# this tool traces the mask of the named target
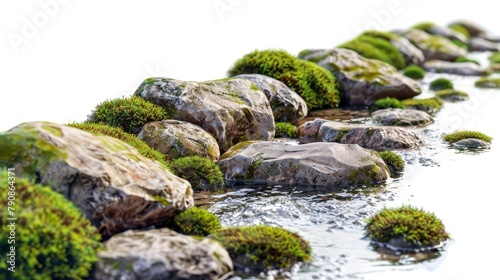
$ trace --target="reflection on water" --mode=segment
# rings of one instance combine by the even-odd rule
[[[219,217],[224,226],[265,224],[278,226],[297,232],[310,242],[314,255],[314,261],[289,278],[298,279],[484,279],[497,274],[497,262],[491,253],[500,252],[500,246],[489,233],[495,231],[498,218],[498,173],[497,162],[500,157],[500,149],[496,140],[500,138],[500,130],[496,121],[499,117],[500,91],[476,89],[472,86],[476,78],[435,74],[423,80],[424,90],[422,98],[432,97],[432,93],[425,89],[431,79],[443,76],[453,80],[456,89],[469,93],[470,97],[468,101],[452,103],[446,102],[444,108],[436,114],[434,123],[425,128],[412,128],[426,140],[426,144],[418,149],[394,151],[402,156],[406,163],[404,172],[382,185],[372,186],[362,186],[339,190],[320,188],[288,187],[274,186],[268,187],[240,186],[221,194],[205,195],[204,204]],[[432,252],[395,255],[380,247],[374,246],[364,235],[365,219],[382,208],[398,206],[403,204],[410,204],[435,213],[443,222],[452,239],[440,250]],[[491,148],[483,150],[457,149],[441,141],[441,135],[462,129],[477,130],[493,137]],[[365,112],[354,114],[354,116],[363,120]],[[345,120],[345,110],[341,117]]]

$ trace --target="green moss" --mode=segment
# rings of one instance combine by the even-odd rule
[[[495,64],[500,63],[500,52],[493,52],[488,58],[491,64]]]
[[[289,137],[293,138],[297,137],[297,132],[296,134],[297,128],[297,127],[287,122],[276,122],[275,125],[275,131],[276,131],[275,135],[278,137]]]
[[[441,99],[437,97],[432,97],[434,98],[418,99],[408,99],[402,100],[403,105],[407,108],[409,108],[424,111],[430,114],[432,114],[438,111],[443,107],[444,103]]]
[[[255,91],[259,91],[261,89],[259,87],[252,83],[251,87],[250,88]]]
[[[373,36],[368,34],[363,34],[350,41],[343,43],[337,47],[342,48],[350,49],[367,58],[380,60],[392,65],[393,66],[398,69],[403,69],[406,65],[405,60],[401,52],[388,41],[380,37]]]
[[[44,186],[34,184],[30,181],[13,174],[9,174],[7,169],[0,169],[0,188],[1,194],[0,203],[4,206],[0,213],[0,231],[2,235],[0,242],[0,268],[5,279],[32,279],[36,280],[55,279],[81,279],[88,276],[93,264],[98,260],[97,253],[103,247],[99,241],[100,237],[98,232],[73,204],[61,195]],[[9,257],[7,253],[11,252],[11,246],[15,246],[15,273],[7,272]],[[10,243],[7,237],[12,235],[8,226],[12,221],[6,220],[15,216],[15,243]],[[14,216],[9,213],[8,191],[15,192]]]
[[[456,25],[452,25],[448,26],[449,28],[462,34],[468,39],[470,39],[470,35],[467,29],[460,25],[454,24]]]
[[[284,51],[276,50],[267,50],[259,51],[257,50],[246,55],[237,61],[228,72],[229,76],[254,73],[266,75],[281,81],[294,90],[306,101],[309,109],[331,107],[337,107],[340,100],[339,85],[334,76],[328,71],[312,62],[301,60]]]
[[[375,214],[367,220],[366,233],[372,240],[379,242],[387,242],[392,239],[402,237],[404,241],[410,244],[424,246],[435,246],[448,239],[449,235],[445,230],[445,228],[441,221],[432,213],[410,206],[402,206],[395,208],[385,208]]]
[[[416,80],[423,79],[425,75],[425,70],[421,67],[417,65],[410,65],[403,69],[403,74],[406,76]]]
[[[396,171],[402,171],[404,168],[405,163],[401,156],[391,151],[384,150],[386,151],[382,151],[378,152],[379,155],[387,165],[392,167]]]
[[[395,108],[399,108],[404,109],[405,107],[401,101],[396,98],[389,97],[385,97],[375,101],[370,107],[371,111],[375,111],[380,109]]]
[[[385,32],[377,30],[369,30],[364,32],[361,34],[365,35],[378,38],[384,39],[388,41],[395,39],[397,39],[399,36],[394,33],[390,32]]]
[[[183,234],[190,235],[202,236],[206,236],[212,234],[223,228],[218,218],[213,214],[207,210],[202,208],[194,207],[186,210],[175,216],[173,223],[172,228],[173,229]]]
[[[222,188],[223,184],[224,184],[223,175],[217,164],[207,158],[203,158],[198,156],[189,156],[176,159],[171,164],[172,170],[179,176],[189,181],[194,190],[200,190],[209,189],[216,190]]]
[[[435,95],[440,98],[444,100],[449,100],[453,101],[458,100],[464,100],[468,99],[469,95],[467,93],[460,91],[452,89],[446,89],[444,90],[440,90],[435,92]]]
[[[468,51],[472,50],[470,45],[459,40],[453,39],[451,40],[450,40],[453,44]]]
[[[415,24],[412,28],[421,30],[426,31],[430,30],[431,28],[436,26],[436,24],[432,22],[420,22],[422,23]]]
[[[219,161],[230,157],[231,156],[236,152],[240,150],[244,149],[253,143],[257,142],[253,140],[250,140],[246,141],[240,142],[234,145],[222,155],[220,156]]]
[[[261,164],[263,160],[263,158],[258,156],[259,157],[254,158],[251,164],[248,168],[248,170],[245,174],[244,179],[249,180],[253,180],[255,176],[254,175],[255,171],[258,169]]]
[[[450,143],[454,143],[461,140],[470,138],[474,138],[482,140],[491,143],[492,137],[486,135],[480,132],[475,131],[464,130],[460,131],[457,131],[453,133],[443,135],[443,140]]]
[[[95,109],[88,118],[89,122],[106,124],[115,127],[120,127],[126,132],[137,134],[143,125],[149,122],[163,120],[169,118],[166,112],[163,108],[145,100],[137,96],[132,96],[105,101],[97,105]]]
[[[281,268],[284,269],[290,269],[295,263],[302,262],[307,262],[311,260],[311,249],[307,241],[298,235],[287,230],[280,228],[264,225],[257,226],[246,226],[225,228],[215,233],[210,237],[220,242],[226,248],[236,267],[249,268],[253,270],[264,270]]]
[[[455,59],[455,62],[469,62],[473,63],[477,65],[480,65],[480,63],[476,60],[470,58],[464,57],[457,57],[459,58]]]
[[[445,78],[437,78],[430,83],[430,89],[435,91],[440,90],[449,89],[453,89],[453,83],[449,80]]]
[[[500,78],[496,77],[485,77],[479,79],[475,82],[475,86],[479,88],[492,88],[496,89],[500,88]]]
[[[343,137],[350,131],[350,128],[340,128],[338,133],[334,141],[335,142],[340,142]]]
[[[166,156],[150,147],[144,142],[138,139],[135,135],[124,132],[121,128],[109,126],[104,124],[86,123],[72,123],[66,125],[68,126],[80,129],[86,131],[95,135],[104,135],[108,136],[113,137],[122,141],[133,147],[142,155],[152,160],[157,161],[163,165],[166,169],[170,169],[170,165]]]

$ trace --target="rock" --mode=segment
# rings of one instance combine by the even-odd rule
[[[297,128],[297,136],[300,137],[311,138],[315,138],[316,140],[318,133],[319,129],[323,123],[328,121],[329,120],[317,118],[311,121],[308,121],[301,125]]]
[[[273,138],[275,130],[273,113],[265,94],[249,80],[232,78],[203,82],[190,82],[164,78],[148,78],[140,85],[135,94],[166,109],[173,119],[189,122],[197,125],[213,135],[217,141],[222,152],[239,142],[247,140],[269,140]]]
[[[409,65],[415,64],[416,65],[420,65],[424,62],[425,58],[424,53],[419,49],[412,44],[407,38],[400,36],[394,36],[390,41],[392,45],[398,49],[403,55],[405,59],[406,64]]]
[[[287,122],[294,123],[307,116],[308,110],[305,100],[293,90],[280,81],[264,75],[258,74],[243,74],[232,77],[235,78],[240,78],[249,80],[255,84],[266,96],[271,106],[274,116],[275,122]]]
[[[424,31],[432,35],[435,35],[444,37],[450,40],[455,40],[459,41],[464,44],[468,44],[469,41],[467,37],[463,34],[448,27],[434,25],[424,30]]]
[[[468,53],[466,50],[454,44],[447,38],[436,35],[431,35],[421,30],[415,29],[411,29],[403,35],[407,38],[417,47],[423,51],[426,61],[433,60],[455,61],[459,57],[464,56]]]
[[[499,51],[497,44],[497,43],[489,41],[485,39],[477,37],[472,37],[470,40],[471,47],[472,51],[482,52],[485,51],[489,51],[494,52]]]
[[[486,149],[490,148],[490,143],[487,142],[483,140],[475,138],[467,138],[454,142],[452,145],[458,148],[475,149]]]
[[[471,37],[477,37],[486,34],[486,32],[484,28],[471,21],[465,20],[457,20],[448,24],[448,26],[458,25],[464,27],[468,32]]]
[[[338,142],[344,144],[357,144],[364,148],[380,150],[408,149],[417,147],[425,142],[418,135],[413,132],[397,127],[370,126],[358,125],[348,125],[340,122],[330,121],[322,124],[318,134],[318,141],[329,142]]]
[[[490,70],[482,67],[472,62],[452,62],[436,60],[432,60],[424,63],[423,67],[427,72],[443,73],[466,76],[485,76],[490,74]]]
[[[319,142],[300,145],[282,142],[260,141],[248,141],[235,146],[222,155],[219,164],[227,182],[237,182],[241,180],[249,180],[270,184],[268,185],[281,184],[316,186],[331,186],[342,187],[377,182],[385,180],[389,177],[389,170],[384,162],[376,152],[364,149],[357,145],[347,145],[335,143],[323,143]]]
[[[372,117],[373,121],[382,125],[389,126],[423,126],[432,123],[433,119],[431,115],[425,112],[419,110],[409,109],[390,108],[386,109],[378,110],[372,113]]]
[[[213,136],[198,126],[187,122],[172,120],[166,120],[162,121],[146,123],[137,137],[153,148],[168,156],[170,160],[188,156],[198,156],[210,159],[214,161],[218,160],[220,156],[220,151],[217,142]]]
[[[453,89],[443,89],[445,90],[440,90],[435,92],[435,95],[443,100],[451,102],[464,101],[468,100],[469,99],[469,95],[467,93]]]
[[[231,259],[227,251],[217,242],[209,238],[197,239],[190,236],[178,234],[166,228],[143,231],[130,230],[114,236],[104,243],[106,249],[98,253],[99,260],[96,265],[94,276],[96,280],[143,279],[222,279],[232,274],[233,267]]]
[[[335,74],[344,92],[343,102],[347,105],[364,106],[369,106],[376,100],[385,97],[393,97],[401,100],[413,97],[421,93],[420,84],[412,79],[405,76],[398,72],[396,68],[384,62],[377,60],[364,58],[353,51],[347,49],[338,48],[327,50],[319,50],[310,54],[304,58],[313,61],[319,56],[325,56],[317,64]]]
[[[141,155],[133,148],[120,140],[106,136],[96,136],[78,129],[48,122],[31,122],[21,124],[6,132],[0,134],[0,166],[15,167],[17,175],[30,178],[57,191],[73,202],[101,233],[104,239],[128,229],[138,229],[162,226],[174,216],[176,212],[189,208],[194,205],[191,186],[187,181],[172,174],[159,164]]]

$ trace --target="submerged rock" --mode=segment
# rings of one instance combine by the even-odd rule
[[[414,45],[423,51],[426,61],[432,60],[436,60],[453,61],[460,57],[465,56],[468,52],[464,49],[454,44],[448,39],[444,37],[436,35],[431,35],[424,31],[416,29],[411,29],[403,35],[410,40]]]
[[[148,78],[140,85],[135,94],[164,108],[170,113],[171,118],[196,124],[214,136],[217,141],[222,152],[241,141],[252,140],[271,140],[275,132],[274,116],[265,94],[249,80],[232,78],[205,82],[190,82],[164,78]]]
[[[343,90],[345,105],[367,106],[371,105],[375,100],[386,97],[393,97],[401,100],[414,97],[421,93],[420,84],[412,79],[400,74],[397,69],[387,63],[377,60],[364,58],[352,50],[337,48],[337,49],[309,51],[304,58],[312,61],[316,61],[321,58],[317,63],[331,72],[335,74]]]
[[[214,137],[199,126],[186,122],[174,120],[165,120],[163,121],[153,122],[145,124],[137,137],[156,150],[166,155],[171,160],[182,157],[191,156],[196,156],[205,157],[215,161],[219,160],[220,154],[219,147]]]
[[[217,242],[208,238],[198,239],[177,233],[167,228],[153,230],[141,231],[130,230],[114,236],[104,243],[106,249],[98,253],[99,259],[94,274],[95,280],[124,279],[223,279],[232,274],[233,267],[231,259],[227,251]]]
[[[378,110],[372,113],[372,118],[374,122],[379,123],[383,125],[390,126],[421,126],[429,124],[433,122],[433,119],[431,115],[425,112],[419,110],[409,109],[390,108],[386,109]]]
[[[278,184],[343,187],[353,185],[379,182],[385,180],[389,177],[389,170],[384,162],[376,152],[365,149],[357,145],[346,145],[335,143],[314,143],[299,145],[289,143],[262,141],[253,142],[249,141],[236,145],[222,155],[219,165],[227,181],[237,182],[241,180],[249,180],[259,182],[264,182],[271,185]]]
[[[267,97],[271,106],[274,116],[275,122],[287,122],[294,123],[307,116],[308,110],[306,102],[300,95],[280,81],[264,75],[258,74],[243,74],[241,75],[233,76],[233,78],[240,78],[252,81]]]
[[[0,166],[16,167],[17,175],[30,178],[57,191],[73,202],[92,223],[98,227],[105,240],[114,234],[127,230],[163,226],[165,222],[173,218],[176,212],[181,211],[194,205],[191,186],[187,181],[172,174],[158,163],[143,156],[132,147],[118,139],[106,136],[96,136],[78,129],[48,122],[31,122],[21,124],[4,133],[0,133]]]
[[[438,73],[444,73],[457,75],[468,76],[485,76],[490,74],[490,70],[482,67],[474,63],[470,62],[452,62],[436,60],[432,60],[424,63],[423,67],[426,71]]]

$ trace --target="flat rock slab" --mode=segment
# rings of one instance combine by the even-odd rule
[[[423,67],[427,72],[444,73],[465,76],[485,76],[490,74],[490,70],[482,67],[474,63],[470,62],[452,62],[436,60],[432,60],[424,63]]]
[[[425,112],[419,110],[409,109],[390,108],[378,110],[372,113],[372,118],[375,123],[379,123],[386,126],[422,126],[427,125],[433,122],[433,117],[429,114]]]

